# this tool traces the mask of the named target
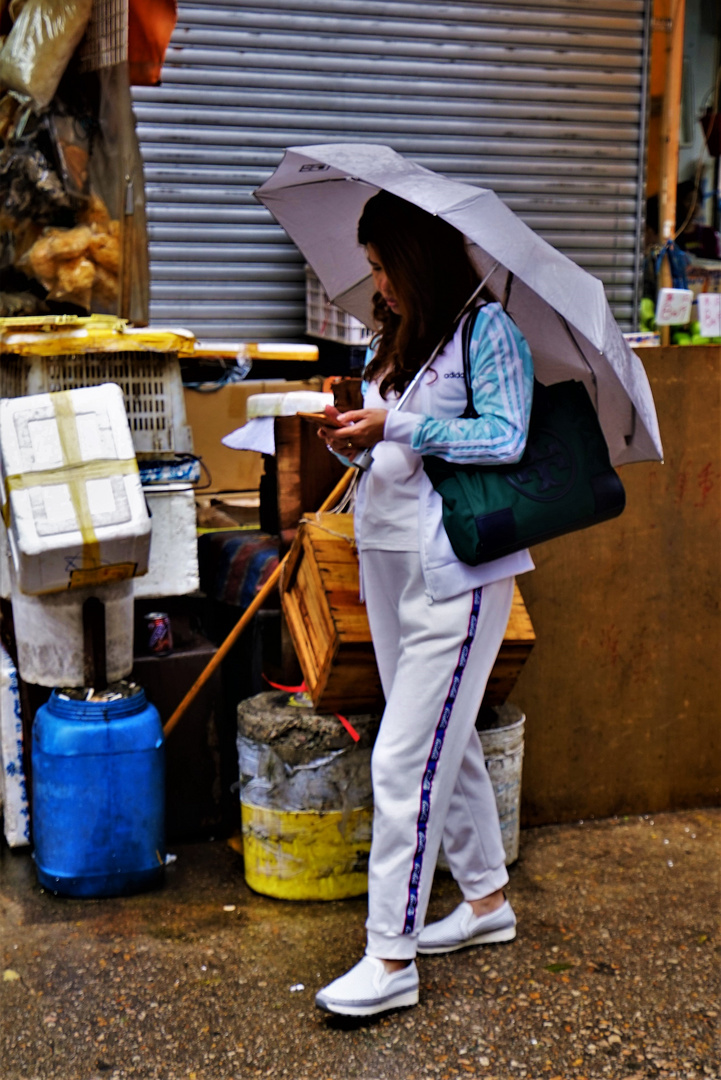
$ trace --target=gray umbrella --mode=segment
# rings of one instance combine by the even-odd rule
[[[383,188],[454,225],[468,240],[470,253],[482,277],[489,275],[487,287],[499,299],[524,334],[532,350],[537,378],[545,384],[571,379],[583,381],[595,405],[614,465],[663,458],[654,401],[643,365],[626,342],[610,310],[602,283],[539,237],[491,191],[443,177],[403,157],[387,146],[367,144],[330,144],[289,148],[277,170],[255,193],[291,237],[318,276],[330,300],[371,328],[373,284],[365,254],[356,237],[357,222],[367,199]]]

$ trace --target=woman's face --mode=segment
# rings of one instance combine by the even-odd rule
[[[380,293],[391,312],[401,317],[403,316],[401,304],[395,293],[394,289],[388,278],[377,249],[369,242],[366,246],[366,252],[372,275],[376,291]]]

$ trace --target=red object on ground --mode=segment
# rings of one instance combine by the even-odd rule
[[[262,676],[268,684],[274,688],[287,692],[295,693],[302,692],[307,692],[307,687],[304,680],[300,685],[294,687],[286,686],[273,682],[264,675]],[[340,714],[336,713],[335,715],[355,742],[360,741],[360,736],[348,720],[348,719]]]

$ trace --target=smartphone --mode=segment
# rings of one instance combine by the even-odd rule
[[[298,412],[296,415],[301,417],[310,421],[319,427],[341,428],[345,426],[335,419],[321,412],[317,413]]]

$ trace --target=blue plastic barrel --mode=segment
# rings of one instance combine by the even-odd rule
[[[141,891],[161,882],[165,861],[164,816],[164,739],[159,713],[147,700],[142,687],[122,682],[110,688],[114,692],[83,700],[87,691],[53,690],[48,702],[38,710],[33,727],[32,764],[32,826],[37,873],[41,885],[56,893],[76,897],[104,897]]]

